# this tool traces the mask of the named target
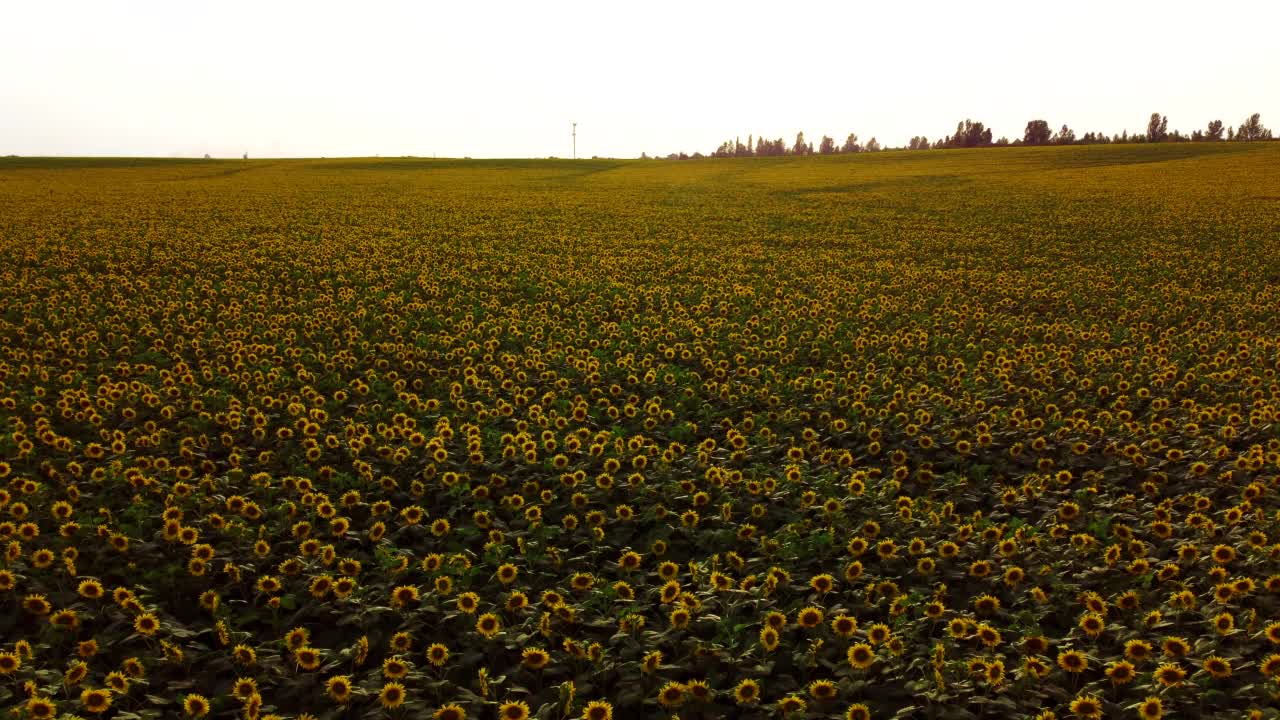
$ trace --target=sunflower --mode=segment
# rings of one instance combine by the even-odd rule
[[[117,694],[124,694],[128,692],[131,683],[129,677],[123,673],[118,671],[110,672],[106,677],[105,683],[111,690]]]
[[[1211,552],[1212,561],[1220,565],[1225,565],[1231,563],[1235,558],[1236,552],[1233,547],[1226,545],[1216,545]]]
[[[232,692],[233,696],[242,700],[246,700],[250,697],[258,692],[257,681],[252,678],[242,677],[237,679],[233,685]]]
[[[589,702],[584,709],[581,716],[582,720],[612,720],[613,712],[612,705],[606,701],[599,700]]]
[[[976,629],[976,635],[983,644],[990,648],[997,647],[1002,641],[1002,637],[1000,632],[995,628],[984,623],[978,625]]]
[[[1064,671],[1072,673],[1080,673],[1085,671],[1088,667],[1088,659],[1084,654],[1076,650],[1067,650],[1060,653],[1057,659],[1057,663]]]
[[[863,643],[859,643],[850,647],[847,651],[847,659],[849,663],[853,668],[861,670],[869,668],[874,662],[876,657],[875,652],[870,645]]]
[[[1214,655],[1207,658],[1203,664],[1203,669],[1216,679],[1224,679],[1228,677],[1232,674],[1232,668],[1229,661],[1219,656]]]
[[[1105,673],[1112,681],[1115,685],[1124,685],[1132,682],[1136,675],[1134,667],[1129,661],[1121,660],[1112,663],[1106,667]]]
[[[1259,670],[1265,677],[1276,678],[1280,675],[1280,654],[1273,653],[1265,658],[1259,665]]]
[[[442,667],[447,661],[450,655],[449,649],[446,645],[439,643],[434,643],[427,648],[425,655],[429,663],[436,667]]]
[[[856,631],[858,626],[856,618],[848,615],[841,614],[832,619],[830,626],[833,632],[840,637],[847,638],[851,637]]]
[[[487,639],[491,639],[497,635],[501,630],[501,624],[497,616],[491,613],[485,613],[479,617],[476,623],[475,628],[478,633]]]
[[[47,615],[51,610],[51,606],[44,595],[36,594],[26,595],[23,601],[23,606],[26,611],[35,615]]]
[[[1092,613],[1086,613],[1080,620],[1078,625],[1082,631],[1092,638],[1096,638],[1102,633],[1105,628],[1105,622],[1099,615]]]
[[[759,639],[761,644],[767,652],[771,652],[777,648],[780,640],[778,631],[772,627],[767,625],[760,630]]]
[[[112,704],[111,693],[105,689],[86,689],[82,691],[80,698],[82,705],[87,712],[95,714],[100,714],[106,712]]]
[[[233,649],[233,657],[238,664],[248,666],[256,663],[256,651],[252,648],[242,644],[238,644]]]
[[[1152,651],[1152,647],[1150,643],[1144,640],[1138,639],[1135,639],[1125,642],[1125,657],[1136,662],[1141,662],[1151,657]]]
[[[100,582],[94,579],[87,579],[79,583],[78,588],[78,593],[83,597],[87,599],[101,599],[104,595],[104,589]]]
[[[813,699],[820,702],[827,702],[836,698],[838,694],[838,689],[835,683],[829,680],[817,680],[810,683],[808,687],[808,692]]]
[[[1229,612],[1223,612],[1214,617],[1213,623],[1214,627],[1218,634],[1223,635],[1231,633],[1234,629],[1234,618]]]
[[[823,609],[813,606],[809,606],[801,610],[797,615],[796,624],[802,628],[811,629],[823,623],[824,617]]]
[[[419,591],[417,587],[413,586],[398,586],[392,591],[391,604],[393,608],[401,608],[411,603],[416,602],[419,598]]]
[[[871,714],[868,707],[864,704],[855,704],[849,707],[845,715],[845,720],[871,720]]]
[[[0,652],[0,675],[10,675],[17,671],[21,666],[21,660],[18,654],[10,652]]]
[[[142,661],[137,659],[137,657],[126,657],[120,666],[131,678],[142,678],[142,676],[147,674],[146,666],[142,665]]]
[[[384,685],[379,694],[379,702],[384,708],[389,710],[397,708],[401,706],[405,699],[405,686],[397,682],[389,682]]]
[[[687,627],[691,618],[691,614],[687,608],[680,607],[673,610],[669,615],[670,627],[677,629],[683,629]]]
[[[685,690],[682,684],[674,682],[668,682],[659,690],[658,697],[658,702],[665,707],[670,708],[678,706],[683,702],[685,694]]]
[[[88,666],[82,661],[75,661],[71,666],[64,674],[64,683],[70,686],[74,686],[80,683],[84,679],[88,672]]]
[[[1176,658],[1185,656],[1190,652],[1191,647],[1188,641],[1183,638],[1175,636],[1171,636],[1164,639],[1162,643],[1162,650],[1165,656]]]
[[[735,701],[740,705],[752,705],[758,702],[760,697],[761,691],[758,682],[752,679],[743,679],[735,686],[734,693]]]
[[[436,710],[432,715],[432,720],[465,720],[466,715],[465,711],[460,705],[454,704],[447,704]]]
[[[988,594],[983,594],[974,600],[974,608],[977,613],[988,614],[998,611],[1001,606],[999,599]]]
[[[528,720],[530,713],[529,705],[522,701],[510,701],[500,704],[498,712],[498,720]]]
[[[823,574],[815,575],[810,581],[810,587],[816,592],[820,594],[825,594],[831,592],[835,586],[834,578],[829,574]]]
[[[1280,622],[1272,622],[1267,625],[1264,631],[1264,635],[1268,641],[1274,644],[1280,645]]]
[[[1185,671],[1176,664],[1170,663],[1165,663],[1158,666],[1154,674],[1155,679],[1162,685],[1166,687],[1171,687],[1179,685],[1186,676]]]
[[[294,651],[294,658],[299,667],[308,671],[314,670],[320,666],[321,662],[321,654],[319,650],[308,646],[304,646]]]
[[[385,659],[382,665],[382,671],[385,678],[391,680],[399,680],[405,677],[409,671],[409,667],[408,663],[398,656],[393,656]]]
[[[885,643],[892,635],[891,629],[886,624],[878,623],[869,627],[867,631],[867,639],[874,645],[879,645]]]
[[[785,715],[803,713],[807,707],[807,703],[802,697],[793,694],[783,698],[777,704],[778,710]]]
[[[1079,695],[1070,704],[1070,708],[1073,714],[1078,717],[1090,720],[1097,720],[1102,717],[1102,705],[1099,699],[1090,695]]]
[[[1023,662],[1023,674],[1038,679],[1042,679],[1050,673],[1051,667],[1044,661],[1036,657],[1026,657]]]
[[[1160,720],[1163,716],[1163,706],[1160,697],[1150,696],[1139,704],[1137,709],[1140,720]]]
[[[646,674],[653,674],[661,664],[663,659],[663,653],[657,649],[646,654],[642,660],[642,671]]]
[[[296,627],[287,632],[284,637],[286,645],[290,650],[296,650],[307,645],[309,638],[309,632],[306,628]]]
[[[467,592],[459,595],[455,602],[458,609],[465,614],[474,614],[478,609],[480,600],[478,594],[471,592]]]
[[[188,716],[196,718],[203,717],[209,713],[210,709],[210,704],[208,699],[201,695],[197,694],[189,694],[184,698],[183,705],[184,711]]]
[[[522,661],[525,666],[534,670],[540,670],[545,667],[550,661],[550,654],[544,649],[535,647],[531,647],[525,649],[522,653]]]
[[[26,711],[27,715],[35,720],[51,720],[57,715],[57,706],[51,699],[40,696],[33,696],[26,702]]]

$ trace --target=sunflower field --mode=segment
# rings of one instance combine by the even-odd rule
[[[0,711],[8,718],[407,718],[517,720],[669,718],[1044,718],[1277,717],[1280,680],[1280,143],[1238,143],[896,152],[833,157],[689,161],[463,161],[400,159],[274,161],[0,159]]]

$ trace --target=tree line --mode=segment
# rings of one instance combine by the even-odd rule
[[[958,123],[955,132],[933,141],[924,136],[913,136],[904,149],[913,150],[984,147],[1177,142],[1245,142],[1274,140],[1272,132],[1262,124],[1260,113],[1254,113],[1237,127],[1227,126],[1219,119],[1211,120],[1204,129],[1197,129],[1188,134],[1168,129],[1168,117],[1159,113],[1152,113],[1145,132],[1112,134],[1092,131],[1079,135],[1066,124],[1055,132],[1045,119],[1028,120],[1022,137],[1011,140],[1005,136],[994,140],[992,131],[982,123],[966,119]],[[824,134],[816,150],[812,141],[806,142],[804,132],[798,132],[794,142],[789,145],[781,138],[771,140],[749,134],[745,145],[739,137],[724,142],[707,156],[697,151],[691,155],[683,152],[668,154],[667,159],[694,159],[706,157],[749,157],[827,155],[878,151],[884,149],[875,137],[862,144],[855,133],[850,133],[842,144]]]

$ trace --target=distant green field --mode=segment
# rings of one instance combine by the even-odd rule
[[[1280,680],[1280,142],[986,149],[692,161],[343,159],[308,160],[0,159],[0,615],[0,706],[21,717],[222,718],[809,718],[1210,717],[1275,716]]]

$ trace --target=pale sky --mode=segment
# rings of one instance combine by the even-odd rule
[[[984,122],[998,136],[1020,137],[1028,119],[1045,118],[1055,130],[1066,122],[1076,133],[1142,131],[1152,111],[1167,114],[1170,127],[1187,133],[1218,117],[1233,127],[1256,111],[1271,128],[1280,129],[1280,50],[1272,37],[1280,23],[1277,0],[1049,2],[723,2],[683,1],[592,2],[324,2],[0,0],[0,155],[240,156],[382,156],[569,157],[571,122],[578,122],[578,157],[707,152],[734,135],[762,134],[791,143],[800,129],[816,144],[824,133],[841,141],[850,132],[897,147],[916,134],[938,139],[965,117]]]

